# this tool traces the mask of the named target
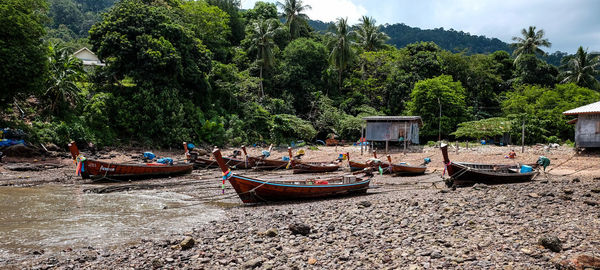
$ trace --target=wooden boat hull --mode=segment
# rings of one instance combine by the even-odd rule
[[[353,171],[358,171],[367,168],[379,169],[377,168],[380,167],[384,169],[388,167],[390,165],[386,163],[382,163],[377,166],[370,166],[365,163],[361,163],[352,161],[349,161],[350,170]],[[385,170],[384,171],[385,173]]]
[[[477,183],[481,183],[489,185],[511,183],[527,182],[532,180],[539,172],[531,172],[525,173],[511,172],[510,170],[519,170],[517,166],[498,165],[488,164],[479,164],[469,163],[451,162],[446,168],[448,174],[451,178],[452,182],[446,184],[459,186],[470,185]]]
[[[134,179],[153,178],[171,176],[191,173],[194,165],[190,163],[170,165],[156,164],[122,164],[112,163],[88,159],[88,160],[83,161],[83,170],[81,174],[83,178],[102,178],[104,177],[114,179]]]
[[[216,161],[214,160],[209,159],[200,157],[197,157],[191,160],[191,161],[193,165],[194,169],[201,169],[214,168],[218,168],[218,165]]]
[[[387,172],[395,174],[403,175],[407,176],[422,175],[424,174],[427,168],[426,166],[413,166],[402,164],[392,164],[392,166],[387,168],[384,172]]]
[[[362,170],[370,167],[367,164],[363,163],[356,162],[352,161],[349,161],[349,166],[351,171],[357,171]]]
[[[307,173],[314,173],[333,172],[338,170],[339,169],[339,165],[333,164],[325,164],[317,163],[313,164],[309,163],[301,163],[293,162],[292,164],[293,172],[294,174]]]
[[[450,177],[445,183],[449,186],[458,186],[471,185],[477,183],[481,183],[489,185],[511,183],[527,182],[532,180],[539,172],[535,171],[520,174],[518,165],[486,164],[455,162],[450,162],[447,150],[447,145],[443,145],[441,148],[446,171]]]
[[[235,169],[250,169],[254,167],[254,165],[251,159],[246,159],[248,160],[228,157],[222,157],[226,164],[228,166]]]
[[[263,170],[269,170],[284,169],[288,166],[289,162],[290,161],[277,160],[269,159],[265,159],[253,157],[251,158],[248,159],[252,159],[255,166],[254,169]]]
[[[266,181],[237,175],[233,174],[229,179],[229,181],[238,194],[241,200],[245,203],[253,203],[275,201],[280,201],[319,198],[334,196],[338,195],[366,193],[370,183],[370,179],[348,184],[322,185],[312,184],[314,185],[303,185],[276,183],[270,183]]]

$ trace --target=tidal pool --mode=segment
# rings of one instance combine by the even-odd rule
[[[39,187],[0,187],[0,257],[5,259],[27,253],[32,250],[57,251],[67,248],[81,248],[90,246],[96,248],[106,248],[138,241],[142,239],[158,239],[189,231],[195,226],[223,217],[224,210],[216,206],[203,204],[184,194],[156,190],[123,192],[104,194],[84,193],[82,186],[41,186]]]

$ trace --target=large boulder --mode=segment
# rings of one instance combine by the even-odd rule
[[[562,244],[561,240],[557,237],[553,235],[543,235],[538,241],[539,244],[548,249],[554,252],[560,252],[562,249]]]
[[[306,236],[307,235],[310,233],[311,229],[309,225],[302,223],[294,223],[289,225],[289,228],[293,235],[294,234],[298,234]]]
[[[4,156],[9,157],[24,157],[26,158],[37,157],[41,155],[41,153],[38,149],[22,144],[19,144],[15,145],[9,146],[2,150]]]

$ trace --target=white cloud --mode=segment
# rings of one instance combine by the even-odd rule
[[[349,24],[354,24],[358,22],[359,18],[367,13],[366,8],[361,5],[358,5],[349,0],[305,0],[303,3],[309,5],[313,8],[305,12],[312,19],[320,20],[325,22],[334,21],[338,18],[348,18]]]
[[[302,0],[313,7],[306,12],[310,18],[327,22],[334,21],[340,17],[348,18],[350,24],[356,24],[361,15],[369,15],[376,19],[378,24],[389,23],[404,23],[410,26],[426,29],[442,27],[489,37],[495,37],[510,43],[511,37],[520,35],[520,30],[532,25],[545,30],[546,36],[553,45],[550,49],[544,49],[549,52],[559,50],[574,53],[579,45],[590,48],[591,51],[600,51],[600,27],[600,17],[597,12],[600,8],[600,0],[562,0],[558,1],[538,0],[455,0],[451,1],[437,0],[424,0],[418,1],[408,0]],[[242,8],[252,8],[257,0],[242,0]],[[277,0],[266,0],[275,4]]]
[[[367,9],[362,5],[353,3],[353,0],[303,0],[303,5],[309,5],[313,8],[305,12],[312,20],[320,20],[325,22],[336,21],[338,17],[347,18],[350,25],[357,23],[360,17],[367,14]],[[243,9],[251,9],[258,0],[243,0],[241,3]],[[275,3],[278,1],[273,0],[269,0],[265,2]],[[282,3],[284,0],[280,0]]]

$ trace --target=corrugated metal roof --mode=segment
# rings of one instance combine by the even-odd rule
[[[563,112],[564,115],[568,115],[587,114],[600,114],[600,101],[593,103],[580,107]]]
[[[421,117],[419,116],[370,116],[368,117],[363,117],[363,120],[370,121],[404,121],[417,120],[421,120]]]

